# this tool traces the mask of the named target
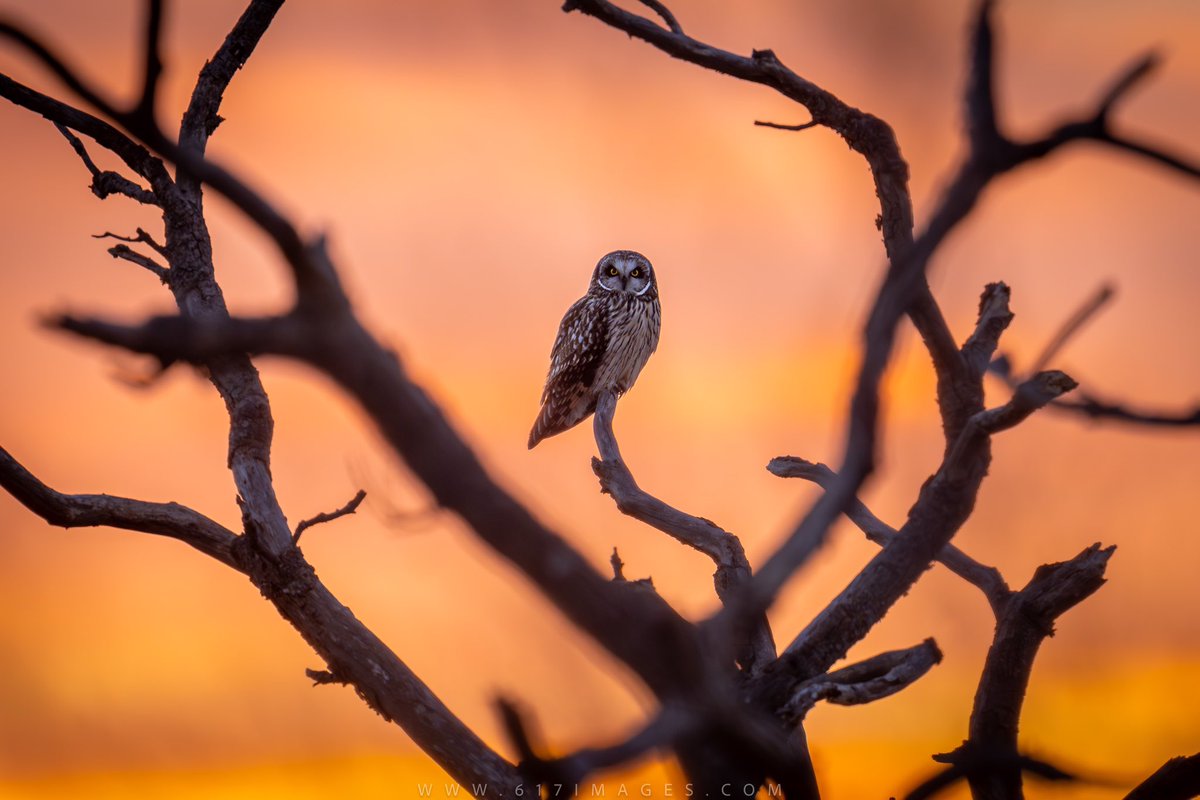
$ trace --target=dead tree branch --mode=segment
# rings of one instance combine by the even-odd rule
[[[998,598],[1004,580],[947,547],[969,514],[990,463],[990,439],[1076,386],[1063,372],[1040,372],[1019,385],[1008,403],[986,410],[981,379],[1011,318],[1007,286],[992,283],[985,290],[975,331],[960,349],[929,290],[925,272],[934,253],[995,178],[1077,140],[1100,141],[1195,176],[1198,170],[1180,158],[1121,137],[1110,131],[1110,112],[1154,66],[1145,58],[1116,78],[1092,115],[1065,123],[1041,138],[1017,143],[1001,132],[995,108],[992,3],[983,0],[976,23],[967,104],[970,153],[919,235],[915,236],[907,167],[890,126],[790,71],[769,49],[738,56],[690,38],[660,0],[641,0],[667,27],[601,0],[568,0],[564,10],[580,10],[684,60],[771,88],[807,107],[813,121],[792,128],[829,127],[866,158],[875,182],[888,269],[863,331],[864,350],[839,469],[778,551],[753,576],[739,541],[710,522],[682,513],[640,490],[621,458],[612,426],[616,397],[604,396],[594,422],[601,459],[593,467],[620,510],[709,555],[718,565],[716,584],[725,608],[697,629],[658,596],[607,578],[496,482],[438,407],[356,315],[321,236],[310,238],[245,181],[204,156],[225,90],[265,34],[282,0],[253,0],[198,79],[175,142],[156,122],[164,3],[148,0],[139,99],[126,109],[107,100],[36,37],[0,21],[0,36],[18,44],[113,125],[0,76],[0,95],[57,123],[94,169],[73,129],[111,150],[150,185],[148,193],[164,211],[165,245],[149,244],[166,259],[179,314],[129,326],[63,315],[50,324],[94,340],[152,355],[165,365],[184,360],[206,366],[230,416],[229,463],[243,513],[243,535],[209,530],[196,512],[124,499],[58,495],[15,464],[0,461],[3,486],[48,519],[154,525],[243,571],[326,662],[328,670],[309,672],[315,681],[350,683],[373,709],[399,725],[454,778],[491,785],[499,797],[524,777],[457,719],[405,664],[329,593],[294,544],[306,526],[354,512],[362,492],[343,509],[303,522],[291,533],[269,471],[274,418],[250,355],[277,354],[304,361],[327,374],[361,405],[391,446],[443,507],[453,511],[495,552],[515,565],[566,617],[632,670],[658,698],[662,711],[627,742],[555,762],[539,757],[518,713],[506,706],[507,728],[528,766],[576,777],[667,743],[702,790],[744,775],[754,786],[773,778],[795,799],[818,797],[812,766],[783,723],[800,718],[819,697],[867,702],[911,685],[941,657],[932,642],[825,674],[881,619],[935,558],[950,559]],[[880,383],[902,315],[916,326],[933,360],[945,443],[943,458],[899,531],[888,529],[855,500],[874,464]],[[1037,648],[1055,617],[1094,591],[1110,551],[1094,550],[1063,564],[1043,567],[1025,589],[998,604],[997,638],[988,660],[1023,665],[1024,675],[985,670],[972,720],[972,750],[951,767],[974,782],[984,780],[972,766],[994,758],[1033,769],[1016,751],[1002,697],[1024,687]],[[209,235],[200,203],[202,185],[215,189],[270,236],[290,270],[297,298],[293,309],[269,318],[231,319],[213,273]],[[777,660],[764,615],[797,568],[815,551],[843,510],[872,527],[885,546]],[[737,650],[738,661],[758,674],[746,681],[723,654]],[[176,167],[173,181],[162,159]]]
[[[539,754],[530,726],[519,709],[512,701],[500,697],[496,703],[509,739],[520,758],[520,768],[529,784],[570,787],[579,786],[588,776],[605,769],[637,761],[653,750],[670,746],[681,736],[695,727],[695,722],[685,709],[672,705],[664,708],[637,731],[618,744],[604,748],[586,748],[562,757],[552,757]]]
[[[822,672],[838,660],[878,622],[930,564],[972,511],[975,496],[990,461],[990,436],[1013,426],[1047,403],[1074,387],[1071,379],[1059,372],[1048,372],[1029,380],[1006,405],[977,413],[971,419],[935,474],[926,482],[899,535],[878,553],[837,597],[798,635],[780,658],[764,674],[760,686],[762,700],[774,709],[785,703],[795,685]]]
[[[109,248],[107,252],[114,258],[128,261],[142,267],[155,275],[165,285],[169,283],[170,273],[168,269],[150,257],[133,250],[126,245],[120,244]]]
[[[130,237],[119,235],[111,232],[107,232],[100,234],[94,234],[93,238],[99,239],[110,238],[129,243],[145,243],[161,256],[168,256],[166,248],[155,240],[153,236],[140,227],[136,229],[135,236]]]
[[[819,124],[815,120],[804,123],[796,124],[783,124],[767,121],[755,120],[753,125],[780,130],[796,132],[815,127]]]
[[[1136,787],[1126,796],[1125,800],[1190,800],[1200,795],[1200,754],[1189,756],[1172,758],[1148,778]]]
[[[841,705],[865,704],[890,696],[906,688],[923,676],[943,658],[933,639],[927,639],[922,643],[907,649],[882,653],[859,663],[805,681],[796,687],[791,698],[781,711],[785,724],[798,724],[818,701],[822,700]]]
[[[592,460],[592,468],[600,480],[602,491],[610,495],[621,512],[663,532],[680,542],[707,555],[717,566],[714,581],[717,596],[724,601],[734,589],[750,578],[751,568],[739,538],[709,520],[687,514],[672,507],[640,489],[622,457],[613,429],[613,420],[617,399],[612,392],[604,392],[598,400],[593,423],[596,442],[602,458]],[[739,648],[738,661],[747,672],[752,673],[774,660],[776,656],[774,640],[766,618],[763,614],[755,622],[745,647]]]
[[[1200,406],[1179,412],[1149,411],[1133,408],[1124,404],[1101,400],[1088,393],[1082,393],[1080,398],[1067,402],[1057,403],[1052,408],[1079,414],[1092,419],[1101,420],[1111,420],[1155,427],[1191,427],[1200,425]]]
[[[98,198],[102,200],[113,194],[119,194],[128,197],[146,205],[161,205],[156,195],[115,171],[101,171],[90,157],[82,141],[64,125],[56,123],[55,127],[67,140],[92,176],[91,192]]]
[[[360,489],[351,500],[333,512],[322,512],[311,518],[301,521],[296,527],[293,537],[293,542],[298,544],[301,535],[306,529],[315,525],[329,522],[350,514],[354,514],[366,496],[366,492]]]
[[[1111,420],[1155,427],[1188,427],[1200,425],[1200,406],[1179,412],[1147,411],[1135,409],[1125,404],[1101,400],[1089,392],[1079,391],[1073,399],[1060,399],[1051,404],[1051,409],[1099,420]],[[1103,308],[1115,294],[1114,288],[1105,283],[1067,319],[1034,361],[1028,372],[1035,372],[1049,362],[1083,326]],[[990,363],[990,370],[1012,387],[1020,380],[1014,376],[1011,359],[1004,354]]]
[[[232,546],[233,561],[328,663],[330,672],[352,683],[366,702],[383,716],[400,724],[412,739],[458,780],[491,784],[497,797],[520,781],[516,771],[476,736],[381,642],[327,591],[292,544],[292,533],[277,500],[269,468],[273,425],[269,404],[256,370],[242,349],[226,350],[202,360],[230,415],[229,463],[242,506],[244,533]],[[184,320],[212,329],[230,320],[213,273],[209,235],[200,204],[184,196],[157,157],[109,123],[0,76],[0,95],[93,139],[116,154],[146,180],[163,207],[166,239],[163,249],[175,278],[170,285]],[[0,37],[16,41],[54,71],[73,92],[151,148],[170,157],[181,151],[162,134],[155,121],[154,98],[159,68],[158,43],[162,4],[149,8],[145,47],[145,74],[138,104],[124,112],[103,100],[35,38],[7,23],[0,22]],[[306,246],[290,225],[233,177],[216,167],[207,172],[225,176],[234,196],[252,208],[251,216],[288,248],[287,254],[298,263],[324,255],[321,241]],[[258,39],[243,26],[230,34],[225,43],[245,61]],[[254,0],[247,11],[249,15],[272,4]]]
[[[1035,373],[1044,369],[1078,331],[1100,311],[1115,296],[1115,288],[1110,284],[1105,283],[1067,319],[1028,369],[1028,373]]]
[[[989,775],[999,771],[1012,771],[1028,773],[1046,781],[1066,783],[1080,781],[1077,776],[1054,765],[1023,754],[974,752],[970,754],[964,754],[946,769],[939,772],[905,795],[905,800],[925,800],[936,795],[961,781]],[[944,760],[944,756],[935,756],[934,760]]]
[[[952,762],[965,753],[1018,754],[1017,740],[1018,722],[1034,661],[1042,641],[1054,633],[1054,622],[1064,613],[1091,595],[1103,585],[1105,568],[1115,548],[1103,548],[1096,543],[1069,561],[1039,567],[1026,587],[1014,594],[997,621],[995,637],[987,658],[976,695],[969,728],[969,738],[953,755],[938,760]],[[1015,767],[967,775],[975,800],[1003,800],[1020,796],[1021,770]]]
[[[439,505],[457,512],[486,543],[521,569],[571,620],[633,669],[654,692],[664,697],[694,694],[714,680],[723,681],[725,669],[708,658],[694,629],[654,593],[625,591],[601,577],[585,559],[494,482],[436,405],[408,378],[394,353],[381,345],[355,318],[321,238],[305,242],[294,225],[256,192],[228,171],[169,141],[153,123],[153,114],[123,112],[103,100],[35,38],[0,24],[0,36],[9,36],[52,69],[74,92],[125,127],[151,148],[226,197],[271,237],[291,269],[297,286],[297,308],[290,314],[268,320],[231,321],[222,303],[197,312],[193,301],[186,316],[153,322],[147,330],[61,319],[63,326],[81,333],[100,333],[99,339],[133,338],[167,364],[185,355],[172,351],[172,337],[208,354],[197,362],[207,365],[231,410],[234,432],[254,435],[243,444],[231,441],[231,464],[241,487],[248,533],[266,555],[264,563],[281,565],[297,558],[269,476],[270,412],[252,364],[230,341],[256,353],[278,348],[325,371],[363,405],[390,444],[431,491]],[[273,594],[276,578],[266,569],[249,575],[320,652],[331,644],[322,638],[324,619],[301,616],[308,610]],[[200,219],[189,219],[174,227],[168,215],[168,250],[176,256],[175,244],[190,244],[189,252],[207,252],[207,231]],[[378,675],[336,664],[335,673],[351,678],[364,696],[378,690]],[[440,744],[424,738],[420,727],[401,721],[422,747],[441,760]],[[202,270],[198,280],[212,281],[211,262],[192,266]],[[773,774],[792,774],[791,762],[768,769]],[[254,345],[251,333],[274,337]],[[464,770],[461,757],[446,768]]]
[[[268,0],[250,3],[214,55],[203,67],[180,125],[179,146],[198,157],[203,156],[209,139],[222,121],[218,112],[225,92],[238,70],[242,68],[259,43],[283,4],[283,0]],[[195,174],[185,170],[176,176],[182,193],[192,197],[200,198],[200,184]]]
[[[947,544],[937,556],[937,560],[952,572],[982,591],[994,612],[998,614],[1011,594],[1011,590],[997,568],[985,565],[975,560],[952,544]],[[825,465],[790,456],[774,458],[768,465],[768,470],[781,477],[803,478],[824,488],[836,478],[833,471]],[[872,542],[884,547],[898,535],[896,530],[881,520],[856,497],[846,515]]]
[[[63,494],[47,486],[15,460],[6,450],[0,447],[0,486],[31,511],[52,525],[67,528],[105,526],[165,536],[177,539],[235,569],[240,569],[232,555],[232,549],[237,537],[233,532],[198,512],[176,503],[154,503],[103,494]]]

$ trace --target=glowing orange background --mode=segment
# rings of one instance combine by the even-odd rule
[[[816,490],[767,475],[764,463],[783,452],[836,462],[859,325],[881,273],[875,200],[864,163],[827,130],[788,134],[752,127],[752,119],[803,122],[805,113],[769,91],[697,69],[546,1],[359,2],[287,6],[228,95],[212,150],[312,229],[326,230],[361,312],[430,388],[502,480],[603,568],[612,548],[687,614],[713,609],[709,562],[616,513],[587,468],[594,446],[585,428],[524,450],[555,326],[602,253],[620,247],[644,251],[659,269],[665,320],[661,347],[618,415],[623,448],[642,486],[737,533],[759,564]],[[172,541],[110,530],[51,530],[5,495],[0,506],[0,793],[20,797],[95,796],[406,797],[441,773],[398,730],[373,716],[348,689],[311,688],[302,671],[321,664],[243,578]],[[1045,414],[997,440],[994,468],[959,545],[1022,586],[1038,563],[1068,558],[1095,540],[1119,545],[1103,590],[1064,618],[1036,665],[1021,732],[1028,751],[1127,785],[1171,756],[1200,750],[1197,485],[1200,463],[1197,433],[1137,430]],[[592,644],[576,635],[524,582],[451,519],[423,514],[428,498],[379,445],[357,411],[324,381],[289,363],[261,363],[278,422],[273,473],[292,522],[342,504],[361,485],[370,495],[358,516],[307,533],[303,549],[329,586],[463,717],[504,750],[491,702],[498,692],[522,699],[557,748],[610,741],[637,720],[648,698]],[[222,405],[204,381],[179,369],[145,392],[113,379],[143,364],[40,329],[38,314],[66,308],[134,318],[171,305],[151,275],[108,257],[89,233],[158,229],[154,212],[121,198],[96,202],[81,163],[44,119],[0,103],[0,222],[6,253],[0,276],[0,442],[55,488],[185,502],[236,528]],[[1200,396],[1195,320],[1197,188],[1163,170],[1089,145],[1000,181],[937,257],[930,280],[957,335],[966,336],[983,283],[1008,280],[1017,316],[1003,347],[1026,366],[1057,326],[1103,279],[1117,282],[1120,297],[1057,361],[1092,392],[1177,408]],[[690,34],[739,52],[769,46],[800,73],[893,123],[910,164],[919,217],[961,153],[959,109],[967,4],[924,0],[723,3],[679,0],[674,7]],[[1116,70],[1150,44],[1169,55],[1164,68],[1120,110],[1119,125],[1195,155],[1200,132],[1200,9],[1178,2],[1021,2],[1001,8],[1003,120],[1027,134],[1088,103]],[[936,637],[947,659],[910,691],[866,708],[817,708],[807,730],[828,797],[881,797],[905,791],[964,738],[972,694],[992,631],[983,596],[938,568],[929,574],[851,657]],[[906,330],[888,381],[883,467],[866,496],[879,515],[897,524],[940,454],[931,378],[920,343]],[[111,92],[128,94],[135,77],[139,3],[6,2],[0,7],[34,23]],[[260,235],[215,198],[209,201],[219,275],[235,312],[282,309],[289,295],[285,272]],[[172,4],[163,121],[174,125],[193,77],[242,9],[226,0]],[[786,639],[835,593],[874,550],[845,524],[773,610],[778,639]],[[0,70],[55,92],[45,74],[5,47]],[[1111,797],[1117,790],[1087,789],[1059,796]]]

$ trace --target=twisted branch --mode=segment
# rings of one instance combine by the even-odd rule
[[[663,532],[680,542],[708,556],[717,566],[714,582],[717,595],[723,601],[730,597],[732,591],[750,578],[751,568],[739,538],[706,519],[693,516],[672,507],[642,490],[637,484],[621,455],[613,429],[613,420],[617,399],[614,393],[605,391],[599,395],[593,423],[596,442],[601,458],[592,458],[592,468],[600,480],[602,491],[610,495],[621,512]],[[765,615],[759,617],[754,624],[746,646],[740,649],[738,660],[746,671],[752,672],[774,660],[776,655],[774,640]]]
[[[906,688],[924,675],[943,658],[933,639],[927,639],[922,643],[906,649],[886,652],[847,667],[804,681],[794,689],[792,696],[782,710],[782,717],[785,723],[798,724],[818,701],[822,700],[841,705],[855,705],[873,702],[892,695]]]

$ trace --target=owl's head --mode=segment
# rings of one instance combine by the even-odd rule
[[[592,292],[598,291],[604,293],[624,293],[653,300],[657,292],[656,281],[653,268],[648,259],[636,252],[627,250],[618,250],[603,256],[598,263],[593,274],[590,286]]]

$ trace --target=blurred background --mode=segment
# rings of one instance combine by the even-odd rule
[[[788,133],[753,127],[753,119],[806,122],[807,113],[768,90],[683,64],[550,0],[360,0],[288,3],[227,95],[210,154],[241,173],[311,231],[325,231],[361,314],[436,397],[502,482],[603,570],[615,545],[632,577],[646,576],[688,616],[714,610],[710,561],[621,516],[596,487],[588,425],[525,450],[557,324],[603,252],[626,247],[646,253],[658,270],[665,321],[659,349],[616,418],[623,451],[643,488],[740,535],[755,565],[773,551],[817,489],[768,475],[766,461],[784,453],[837,464],[860,326],[882,273],[876,202],[865,162],[825,129]],[[324,666],[244,578],[174,541],[105,529],[53,530],[3,494],[0,516],[0,796],[409,797],[446,778],[397,728],[381,721],[346,688],[312,687],[303,669]],[[1104,589],[1062,619],[1036,663],[1020,735],[1028,752],[1128,787],[1172,756],[1200,751],[1200,590],[1195,582],[1200,431],[1139,429],[1045,412],[1001,437],[975,513],[955,542],[1020,588],[1040,563],[1067,559],[1095,541],[1118,545]],[[431,511],[429,497],[386,452],[361,414],[321,377],[287,362],[260,362],[277,422],[273,472],[292,523],[369,492],[359,514],[307,532],[302,546],[324,581],[466,721],[508,754],[491,702],[500,693],[520,699],[556,750],[612,741],[643,717],[649,696],[451,517]],[[94,199],[85,168],[47,120],[0,103],[0,226],[7,254],[0,272],[0,443],[55,489],[184,502],[236,529],[240,518],[225,463],[226,417],[216,392],[196,373],[177,368],[146,390],[127,385],[145,363],[42,329],[40,315],[66,309],[131,319],[171,309],[169,295],[147,271],[111,259],[92,234],[162,228],[153,211],[124,198]],[[1002,347],[1024,368],[1068,315],[1107,280],[1119,295],[1055,361],[1094,394],[1170,411],[1200,399],[1195,311],[1200,282],[1194,243],[1200,190],[1161,168],[1094,146],[1080,146],[998,181],[933,261],[930,281],[957,338],[968,335],[983,284],[1007,280],[1016,316]],[[688,34],[740,53],[769,46],[798,73],[893,124],[908,162],[920,221],[962,153],[960,105],[969,3],[934,0],[676,1],[672,6]],[[1164,66],[1119,109],[1118,126],[1197,158],[1200,153],[1200,7],[1183,0],[1012,0],[999,7],[999,91],[1003,124],[1029,135],[1090,104],[1118,70],[1151,46],[1166,55]],[[864,708],[818,707],[807,732],[826,797],[885,797],[902,793],[936,768],[929,756],[960,744],[992,628],[983,595],[936,567],[850,655],[854,659],[935,636],[947,658],[909,691]],[[897,526],[941,454],[932,373],[918,338],[905,326],[887,381],[881,467],[864,496],[878,515]],[[28,22],[115,97],[134,92],[140,3],[3,0],[0,11]],[[235,313],[279,311],[290,301],[286,270],[259,233],[212,195],[208,202],[218,275]],[[175,126],[197,72],[242,11],[241,2],[186,0],[169,4],[162,122]],[[875,552],[844,523],[772,610],[777,640],[788,641]],[[57,95],[57,83],[10,47],[0,48],[0,71]],[[1034,789],[1035,796],[1114,798],[1118,788]],[[674,781],[669,765],[650,765],[630,780]]]

